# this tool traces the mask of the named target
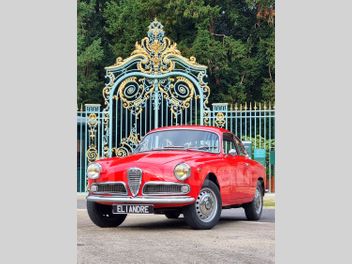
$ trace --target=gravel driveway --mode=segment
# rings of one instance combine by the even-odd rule
[[[93,263],[131,263],[135,264],[140,263],[224,263],[274,263],[275,253],[275,209],[264,209],[262,219],[257,222],[246,221],[243,209],[233,209],[223,210],[220,222],[212,230],[192,230],[185,223],[182,218],[175,220],[169,220],[163,215],[128,215],[125,221],[120,227],[103,229],[95,226],[90,220],[85,209],[77,209],[77,237],[78,263],[86,264]],[[78,204],[78,208],[85,207]]]

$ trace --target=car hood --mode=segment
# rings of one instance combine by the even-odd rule
[[[194,160],[199,158],[203,158],[209,155],[214,155],[205,152],[193,151],[155,151],[151,152],[146,152],[134,154],[121,158],[112,158],[101,160],[99,162],[106,165],[111,166],[127,164],[134,164],[139,163],[137,164],[145,163],[143,164],[163,165],[171,163],[184,162],[191,160]]]
[[[125,181],[127,176],[126,171],[133,167],[137,167],[143,170],[145,180],[150,181],[152,180],[157,181],[174,181],[175,179],[173,172],[174,167],[179,163],[185,162],[192,167],[199,166],[204,162],[209,160],[210,157],[217,158],[217,155],[205,152],[183,150],[183,151],[176,150],[174,151],[155,151],[133,154],[129,156],[120,158],[116,157],[96,161],[102,165],[102,171],[98,181],[118,181],[122,180]]]

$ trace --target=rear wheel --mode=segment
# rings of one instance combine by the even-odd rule
[[[216,184],[211,181],[206,180],[197,198],[195,203],[184,208],[183,212],[186,223],[194,229],[210,229],[216,225],[219,221],[222,207],[222,203],[219,189]]]
[[[259,220],[261,216],[263,208],[263,195],[264,193],[261,182],[259,180],[257,183],[255,196],[252,202],[244,205],[243,208],[244,206],[245,213],[248,220]]]
[[[110,205],[106,205],[95,203],[96,202],[87,201],[87,208],[88,214],[90,218],[94,224],[100,227],[116,227],[123,223],[125,219],[127,216],[127,214],[112,214],[112,206]]]

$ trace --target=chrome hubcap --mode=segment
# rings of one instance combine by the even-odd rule
[[[255,205],[256,213],[259,214],[261,213],[262,207],[262,196],[260,191],[257,187],[255,197]]]
[[[195,206],[196,208],[196,213],[199,219],[204,222],[209,222],[213,220],[215,216],[218,209],[218,204],[217,199],[215,194],[211,189],[207,188],[203,188],[197,198]]]

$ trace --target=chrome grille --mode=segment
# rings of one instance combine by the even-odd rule
[[[156,195],[169,194],[184,194],[189,192],[189,186],[187,184],[167,183],[155,183],[151,182],[153,183],[146,183],[143,188],[143,194],[147,194],[147,195],[151,194]],[[182,186],[186,186],[187,188],[182,191]]]
[[[132,196],[136,196],[138,193],[140,186],[142,178],[142,170],[138,168],[132,168],[128,170],[128,182],[129,188],[131,192]]]
[[[120,182],[119,183],[113,182],[111,183],[107,183],[93,184],[96,186],[96,190],[95,193],[109,193],[126,195],[127,193],[126,187],[125,187],[124,183]]]

